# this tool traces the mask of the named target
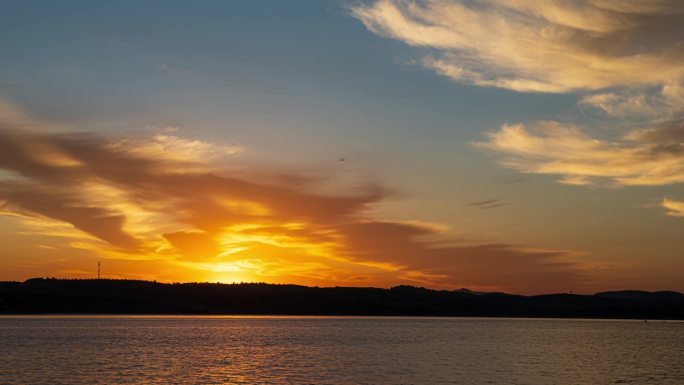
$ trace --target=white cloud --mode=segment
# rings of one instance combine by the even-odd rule
[[[510,0],[453,1],[435,0],[419,1],[383,0],[351,7],[351,13],[375,34],[399,40],[411,46],[430,49],[433,54],[426,54],[422,62],[428,68],[457,81],[483,86],[503,88],[526,92],[564,92],[581,89],[592,90],[616,86],[638,86],[678,84],[684,75],[682,36],[684,32],[684,3],[675,0],[610,2],[598,0],[584,0],[559,2]]]

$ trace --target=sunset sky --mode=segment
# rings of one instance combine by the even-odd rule
[[[517,293],[591,292],[617,289],[684,290],[684,2],[679,0],[283,1],[60,1],[4,0],[0,20],[0,281],[41,277],[94,278],[99,260],[105,278],[225,282],[251,281],[326,286],[391,286],[403,284],[444,289],[498,290]]]

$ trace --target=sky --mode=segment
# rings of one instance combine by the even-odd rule
[[[677,0],[573,1],[474,0],[382,1],[120,1],[116,2],[1,0],[0,35],[0,280],[24,280],[32,277],[93,278],[101,261],[103,277],[178,282],[261,282],[327,286],[389,287],[402,284],[440,289],[462,288],[530,294],[556,292],[591,293],[607,289],[684,290],[684,23],[684,4]]]

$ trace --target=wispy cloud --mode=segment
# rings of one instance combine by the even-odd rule
[[[560,183],[576,186],[603,185],[666,185],[684,182],[684,64],[684,3],[676,0],[610,2],[598,0],[555,1],[487,0],[376,0],[353,5],[349,12],[375,34],[401,41],[414,48],[423,66],[455,81],[483,87],[495,87],[524,92],[579,93],[578,105],[597,111],[603,120],[601,126],[611,126],[613,131],[599,134],[597,127],[579,128],[571,122],[544,121],[531,124],[506,124],[474,146],[503,155],[502,166],[526,173],[557,175]],[[488,208],[487,203],[472,207]]]
[[[680,217],[684,217],[684,201],[675,200],[675,199],[664,198],[660,205],[667,210],[667,215],[671,216]]]
[[[594,180],[607,179],[616,185],[664,185],[684,182],[684,124],[680,122],[672,122],[645,129],[631,131],[619,139],[612,141],[597,139],[589,136],[577,127],[556,122],[548,121],[529,126],[523,124],[505,125],[497,131],[489,133],[487,141],[475,143],[476,147],[491,150],[504,155],[501,165],[526,173],[560,175],[562,183],[576,185],[590,185]]]
[[[184,69],[180,69],[165,63],[161,63],[163,64],[159,64],[158,69],[162,72],[169,76],[176,77],[184,75],[191,75],[192,71]]]
[[[379,0],[351,7],[351,14],[360,20],[373,33],[398,40],[414,47],[431,50],[423,54],[422,65],[453,80],[488,87],[497,87],[526,92],[565,92],[582,89],[591,90],[619,86],[665,85],[681,79],[684,73],[681,63],[684,56],[681,39],[684,28],[681,20],[684,15],[684,4],[677,0],[608,2],[599,0],[566,1],[562,2],[506,0],[455,1],[435,0],[418,1],[400,0]]]
[[[504,202],[499,199],[488,199],[490,200],[477,201],[469,203],[468,206],[480,209],[489,209],[501,207],[510,205],[511,204],[507,203]]]
[[[232,145],[218,145],[198,140],[187,139],[161,132],[156,134],[152,137],[124,138],[110,142],[107,146],[117,151],[127,152],[133,155],[158,159],[163,159],[183,162],[194,162],[206,164],[211,161],[238,154],[243,151],[240,146]]]
[[[580,105],[589,106],[610,117],[625,118],[639,120],[647,119],[658,121],[677,119],[684,109],[684,86],[674,83],[665,85],[657,90],[631,89],[623,89],[618,91],[585,95],[578,101]]]

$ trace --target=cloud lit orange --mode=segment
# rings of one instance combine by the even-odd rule
[[[537,249],[505,244],[463,244],[449,240],[439,227],[427,224],[380,220],[372,216],[372,206],[389,196],[388,189],[375,185],[351,191],[328,194],[316,193],[316,181],[282,176],[246,176],[216,162],[206,161],[200,151],[216,153],[217,149],[208,144],[167,136],[148,139],[112,139],[88,133],[48,133],[41,124],[25,116],[16,114],[4,117],[0,138],[0,168],[10,173],[0,181],[0,196],[4,213],[37,237],[54,237],[40,228],[50,224],[61,224],[59,247],[86,251],[97,259],[137,261],[137,276],[162,279],[296,282],[320,285],[389,285],[405,283],[442,287],[476,286],[514,290],[536,290],[529,283],[534,278],[539,288],[559,283],[559,288],[576,283],[584,270],[570,252]],[[173,156],[158,156],[155,148],[173,143]],[[235,153],[230,147],[224,147],[226,156]],[[175,271],[166,275],[158,272]]]

